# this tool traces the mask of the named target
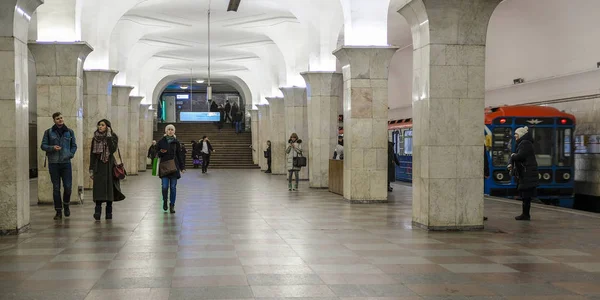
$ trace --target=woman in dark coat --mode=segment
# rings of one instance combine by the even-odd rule
[[[170,213],[175,213],[174,207],[176,200],[176,191],[177,181],[185,171],[185,164],[180,142],[176,139],[174,126],[170,124],[166,126],[164,136],[157,144],[158,153],[161,163],[171,160],[175,160],[176,172],[165,176],[166,175],[158,174],[162,181],[163,210],[167,211],[169,208]],[[170,204],[167,208],[167,199],[170,199]],[[168,194],[170,189],[170,195]]]
[[[397,157],[394,152],[393,147],[393,142],[388,142],[388,192],[390,192],[394,190],[391,186],[391,182],[395,182],[395,168],[394,164],[396,165],[400,165],[400,163]]]
[[[528,127],[523,127],[515,130],[515,138],[517,142],[516,153],[513,153],[510,158],[508,167],[517,179],[517,187],[519,194],[523,201],[522,208],[522,214],[514,218],[517,220],[530,220],[530,210],[532,198],[536,196],[536,190],[538,185],[539,179],[538,167],[533,144],[534,143],[533,139],[528,131]]]
[[[100,220],[102,208],[102,203],[106,203],[106,220],[112,219],[112,202],[126,199],[120,190],[120,180],[114,177],[113,169],[116,164],[116,160],[113,155],[118,149],[118,136],[112,132],[111,124],[108,120],[104,119],[97,122],[97,129],[94,133],[92,141],[90,156],[90,164],[89,168],[90,176],[93,181],[93,200],[95,203],[95,212],[93,216],[96,220]]]

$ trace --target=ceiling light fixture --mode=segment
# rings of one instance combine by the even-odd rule
[[[188,89],[188,86],[186,85],[181,85],[180,88],[186,90],[184,89]]]
[[[233,11],[237,12],[238,9],[240,4],[241,0],[230,0],[229,3],[227,10],[228,11]]]
[[[196,83],[204,83],[204,80],[196,80]]]

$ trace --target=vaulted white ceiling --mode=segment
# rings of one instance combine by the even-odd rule
[[[114,83],[135,86],[132,95],[146,96],[145,103],[156,102],[156,86],[167,78],[195,77],[205,79],[208,75],[208,10],[210,5],[211,76],[241,83],[251,95],[247,102],[257,104],[265,101],[265,97],[280,95],[279,86],[306,86],[299,72],[335,70],[337,61],[331,53],[338,47],[338,40],[343,29],[344,16],[341,0],[242,0],[238,12],[226,12],[229,0],[48,0],[38,12],[39,41],[63,41],[82,40],[88,42],[94,49],[85,62],[84,69],[111,69],[119,71]],[[373,0],[386,2],[390,0]]]
[[[407,48],[394,56],[390,70],[390,107],[411,105],[410,90],[412,80],[411,49],[412,38],[407,23],[396,11],[410,0],[242,0],[238,12],[226,12],[228,0],[47,0],[36,12],[38,41],[69,41],[80,40],[88,42],[94,49],[85,62],[84,69],[113,69],[119,71],[114,83],[135,86],[132,95],[146,96],[145,103],[155,102],[165,80],[194,77],[203,79],[207,77],[208,58],[207,13],[211,2],[211,74],[213,78],[236,85],[249,104],[265,103],[265,97],[280,96],[279,86],[305,86],[300,71],[332,71],[336,69],[336,58],[331,54],[339,45],[394,45]],[[523,77],[530,82],[596,70],[597,54],[600,45],[595,38],[598,21],[592,14],[600,8],[600,0],[578,0],[568,6],[561,0],[529,0],[505,0],[494,13],[488,29],[486,88],[506,92],[512,85],[512,78]]]

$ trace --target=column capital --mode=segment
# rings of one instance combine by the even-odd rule
[[[117,90],[117,91],[121,92],[121,91],[125,93],[129,96],[130,92],[135,88],[134,86],[118,85],[113,85],[113,90]]]
[[[138,109],[139,111],[140,103],[144,98],[143,96],[129,96],[130,106],[130,112],[135,111],[133,110]]]
[[[29,42],[28,46],[35,59],[36,65],[36,73],[40,76],[78,76],[88,55],[94,50],[87,42]]]
[[[413,37],[413,48],[418,49],[424,46],[431,44],[472,45],[485,45],[486,41],[488,24],[492,14],[497,6],[502,0],[482,0],[470,1],[467,5],[461,1],[429,0],[410,0],[397,12],[405,17],[411,29]]]
[[[398,47],[390,46],[373,47],[371,46],[344,46],[334,51],[333,53],[343,65],[344,76],[344,80],[352,79],[388,79],[388,69],[390,61],[392,57],[398,49]]]
[[[282,97],[265,97],[265,98],[269,103],[269,105],[271,105],[275,102],[282,101],[284,101],[284,98]]]
[[[111,70],[104,70],[96,69],[94,70],[84,70],[84,86],[83,93],[86,95],[112,95],[112,81],[119,71]]]
[[[334,72],[303,72],[299,74],[301,74],[305,81],[307,85],[307,95],[308,97],[320,95],[342,95],[342,73]]]
[[[281,87],[280,89],[284,95],[284,102],[286,107],[303,106],[307,106],[306,87],[299,87],[293,86],[295,87]]]
[[[140,104],[140,118],[145,119],[147,115],[149,110],[150,104]]]

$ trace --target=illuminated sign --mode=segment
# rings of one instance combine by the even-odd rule
[[[180,115],[180,121],[183,122],[216,122],[220,121],[220,113],[218,112],[181,112]]]
[[[189,100],[189,94],[180,94],[176,95],[176,98],[179,100]]]

